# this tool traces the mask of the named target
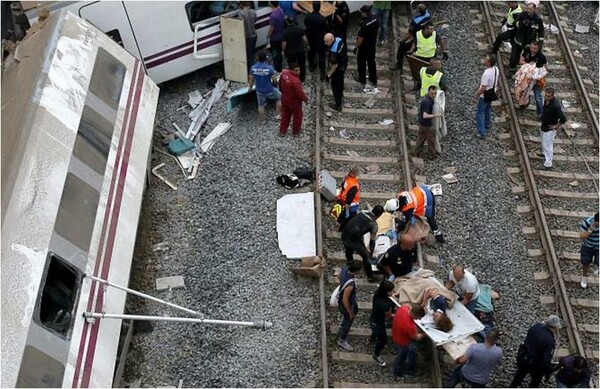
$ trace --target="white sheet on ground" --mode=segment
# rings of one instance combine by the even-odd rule
[[[278,243],[283,255],[289,258],[298,258],[316,255],[316,239],[314,213],[314,192],[295,194],[286,195],[277,201],[277,223]]]

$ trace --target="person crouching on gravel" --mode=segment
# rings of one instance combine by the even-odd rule
[[[356,298],[357,288],[355,277],[361,269],[362,265],[359,261],[352,261],[347,267],[343,267],[339,276],[340,283],[339,287],[340,287],[338,303],[338,307],[342,315],[342,319],[339,330],[338,346],[347,351],[352,351],[353,347],[347,341],[348,334],[358,311],[358,307]]]
[[[300,71],[300,66],[296,63],[291,63],[289,67],[282,72],[279,83],[282,94],[282,113],[280,125],[280,135],[285,136],[291,119],[293,118],[292,135],[299,136],[303,118],[303,110],[302,103],[309,100],[302,88],[302,84],[299,77]]]
[[[274,68],[267,63],[267,54],[265,51],[261,51],[258,55],[258,62],[251,67],[249,76],[248,87],[249,92],[256,83],[256,92],[258,103],[258,113],[262,120],[265,118],[265,108],[268,99],[276,101],[276,110],[279,115],[281,112],[281,92],[272,84],[276,82],[276,73]]]
[[[371,339],[374,343],[374,351],[372,357],[380,367],[385,367],[386,363],[381,356],[381,353],[387,342],[386,325],[386,320],[390,320],[394,317],[392,311],[394,306],[390,298],[394,291],[394,283],[387,280],[383,280],[375,293],[373,300],[373,307],[370,319],[370,325],[372,332]]]

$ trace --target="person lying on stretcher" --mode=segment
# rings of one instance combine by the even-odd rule
[[[426,311],[430,311],[432,315],[435,327],[437,329],[444,332],[450,332],[454,326],[445,311],[450,308],[448,304],[452,302],[441,294],[438,288],[427,288],[422,296],[420,304]]]

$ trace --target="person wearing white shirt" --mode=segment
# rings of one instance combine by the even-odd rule
[[[457,264],[453,268],[449,275],[449,279],[446,283],[446,288],[450,290],[453,289],[459,295],[459,299],[466,308],[473,313],[477,304],[477,300],[480,294],[479,284],[477,278],[470,272],[466,270],[463,265]]]
[[[476,122],[478,131],[477,136],[484,140],[487,134],[491,126],[491,101],[487,101],[484,97],[486,90],[495,89],[498,83],[500,76],[498,68],[495,66],[496,62],[496,57],[492,54],[485,56],[484,64],[486,68],[481,77],[480,86],[475,95],[474,100],[477,104]]]

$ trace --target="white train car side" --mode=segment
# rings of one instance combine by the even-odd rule
[[[52,13],[43,29],[21,43],[17,51],[18,62],[7,69],[2,78],[2,231],[1,235],[2,325],[2,387],[111,387],[121,324],[121,320],[97,320],[93,324],[82,317],[85,311],[123,313],[126,294],[110,288],[105,289],[83,275],[94,275],[122,285],[128,284],[135,239],[145,182],[159,88],[146,76],[141,62],[91,24],[68,12]]]
[[[236,8],[238,2],[232,1],[223,2],[219,1],[96,1],[92,2],[50,2],[46,5],[51,11],[63,8],[70,10],[92,23],[108,35],[122,44],[125,49],[142,61],[145,69],[152,80],[158,84],[179,77],[223,60],[223,49],[221,41],[220,17],[236,17],[238,12]],[[257,15],[255,26],[257,33],[257,48],[266,44],[271,8],[266,1],[255,1],[254,5]],[[348,5],[351,12],[357,11],[361,6],[373,2],[349,1]],[[35,8],[25,12],[31,24],[37,20],[39,9]]]

